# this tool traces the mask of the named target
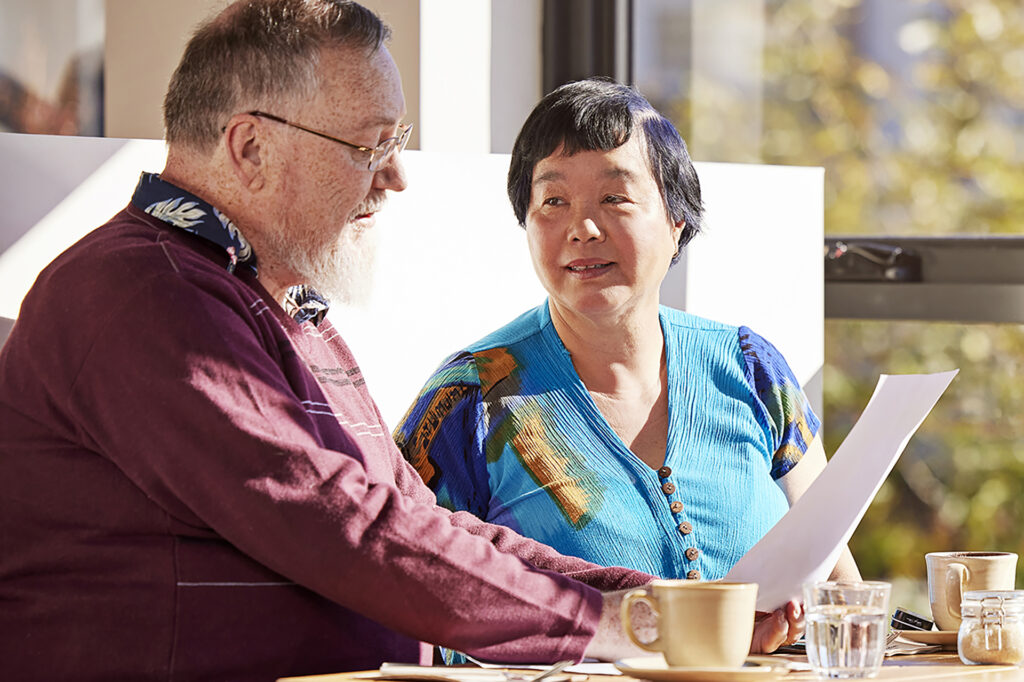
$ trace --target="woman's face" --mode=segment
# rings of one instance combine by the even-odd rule
[[[564,157],[561,148],[537,163],[533,173],[530,202],[526,217],[526,231],[534,268],[558,312],[564,316],[580,316],[597,321],[601,318],[614,320],[631,311],[657,307],[660,285],[674,256],[683,223],[674,225],[669,218],[637,133],[625,144],[610,151],[584,151]]]

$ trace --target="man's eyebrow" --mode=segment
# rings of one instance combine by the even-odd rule
[[[399,118],[397,120],[389,116],[380,115],[378,116],[371,116],[359,122],[358,127],[359,130],[375,127],[383,127],[394,126],[401,122],[401,121],[404,116]]]

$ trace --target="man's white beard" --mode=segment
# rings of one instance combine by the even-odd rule
[[[343,304],[362,307],[368,302],[372,290],[377,240],[376,229],[359,229],[348,222],[334,241],[314,241],[311,235],[297,237],[285,234],[281,231],[270,231],[266,236],[268,249],[274,253],[279,264],[286,271],[296,275],[295,284],[307,284],[334,304]]]
[[[326,244],[309,244],[303,245],[292,243],[290,251],[286,254],[285,265],[298,276],[301,283],[308,284],[333,303],[362,307],[368,302],[372,289],[377,241],[376,230],[356,228],[347,224],[335,242]]]
[[[361,229],[352,224],[357,216],[379,212],[385,201],[384,191],[369,197],[353,210],[337,238],[330,241],[316,233],[298,238],[284,234],[285,231],[272,231],[268,234],[269,246],[285,269],[297,276],[296,284],[308,284],[332,303],[361,307],[366,305],[372,292],[377,240],[375,228]]]

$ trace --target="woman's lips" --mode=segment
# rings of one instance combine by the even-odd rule
[[[607,271],[614,263],[607,261],[583,260],[570,262],[565,268],[578,277],[587,278],[597,276]]]

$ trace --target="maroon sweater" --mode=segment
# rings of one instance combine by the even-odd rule
[[[622,569],[602,569],[471,517],[444,511],[397,451],[348,349],[331,323],[297,325],[244,267],[229,275],[223,250],[129,207],[55,260],[36,281],[0,357],[0,679],[249,680],[377,667],[382,661],[430,662],[428,641],[492,659],[548,661],[579,657],[596,630],[601,590],[641,585],[651,577]]]

